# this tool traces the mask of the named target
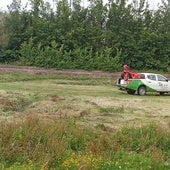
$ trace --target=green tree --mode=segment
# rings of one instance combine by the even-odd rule
[[[100,51],[104,49],[105,47],[105,32],[106,26],[107,12],[107,8],[104,4],[103,6],[103,0],[90,0],[89,11],[88,9],[87,18],[87,22],[88,26],[85,28],[87,29],[86,33],[88,38],[87,40],[92,47],[95,51]]]
[[[89,46],[88,38],[88,34],[87,27],[88,29],[87,15],[88,9],[83,7],[80,5],[81,1],[79,0],[73,0],[72,10],[70,19],[71,27],[73,29],[71,29],[69,34],[72,45],[71,51],[72,50],[74,50],[76,48],[87,48],[85,47]]]
[[[8,31],[5,26],[5,18],[7,14],[3,12],[0,12],[0,40],[1,38],[0,44],[0,48],[1,50],[6,48],[8,43],[9,35]]]
[[[18,60],[28,64],[48,67],[65,68],[94,69],[109,70],[109,71],[118,69],[124,64],[128,64],[135,69],[152,69],[163,70],[165,71],[170,69],[170,2],[163,1],[162,5],[158,6],[158,10],[151,10],[146,0],[134,0],[130,5],[128,0],[109,0],[107,4],[104,5],[102,0],[89,0],[89,7],[82,7],[80,0],[69,1],[65,0],[56,1],[52,8],[49,3],[43,0],[29,0],[31,7],[29,11],[21,6],[21,0],[13,0],[12,4],[8,6],[8,11],[5,13],[0,12],[0,38],[5,41],[0,43],[1,50],[1,54],[3,54],[3,61],[14,61]],[[24,50],[27,55],[24,59]]]

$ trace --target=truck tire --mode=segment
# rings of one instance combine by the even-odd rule
[[[160,92],[160,95],[164,95],[166,93],[164,92]]]
[[[138,89],[138,95],[143,96],[146,94],[146,87],[144,86],[140,86]]]

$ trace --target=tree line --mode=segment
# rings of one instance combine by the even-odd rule
[[[116,71],[122,69],[122,64],[129,64],[133,69],[144,70],[153,70],[170,71],[170,1],[163,0],[161,5],[157,6],[154,10],[150,8],[147,0],[135,0],[131,3],[127,0],[110,0],[106,3],[103,3],[103,0],[89,0],[89,5],[85,7],[80,0],[57,0],[53,5],[43,0],[28,0],[30,7],[22,6],[20,0],[15,0],[8,6],[8,11],[0,11],[0,62],[5,63],[18,62],[27,65],[37,66],[60,69],[80,69],[93,70]]]

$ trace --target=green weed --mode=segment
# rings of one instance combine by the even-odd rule
[[[125,128],[120,131],[106,133],[102,132],[95,132],[94,130],[77,125],[76,121],[67,119],[58,121],[43,121],[33,115],[29,115],[26,119],[21,122],[1,123],[0,126],[0,159],[1,165],[4,169],[10,167],[11,169],[15,169],[25,167],[29,168],[34,167],[54,168],[61,167],[58,169],[78,169],[82,167],[86,169],[105,169],[103,168],[112,169],[137,169],[141,167],[145,169],[168,169],[170,166],[168,156],[170,152],[169,143],[170,145],[170,133],[164,129],[164,132],[160,127],[154,126],[148,126],[141,128]]]
[[[122,106],[116,107],[112,108],[114,107],[104,107],[106,108],[101,107],[99,111],[101,112],[99,113],[124,113],[125,110],[123,104]]]

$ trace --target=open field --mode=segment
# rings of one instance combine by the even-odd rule
[[[104,127],[107,129],[116,129],[125,126],[140,126],[151,123],[155,123],[168,128],[170,123],[170,95],[161,96],[155,93],[144,96],[132,95],[128,95],[124,92],[119,91],[117,87],[112,85],[116,82],[114,78],[104,76],[98,77],[93,77],[86,75],[80,75],[52,74],[53,75],[38,74],[30,75],[18,73],[6,73],[0,75],[0,99],[1,119],[5,119],[9,121],[29,114],[35,114],[45,119],[57,119],[60,117],[74,117],[82,124],[86,126],[97,127]]]
[[[124,92],[119,91],[116,86],[112,86],[115,82],[117,74],[99,74],[99,72],[83,74],[73,72],[68,74],[61,72],[37,72],[31,71],[31,74],[25,71],[7,71],[0,74],[0,169],[8,169],[12,170],[23,169],[36,170],[43,169],[75,170],[80,169],[86,170],[97,169],[156,169],[170,169],[170,138],[170,95],[161,96],[155,93],[144,96],[132,95],[128,95]]]

